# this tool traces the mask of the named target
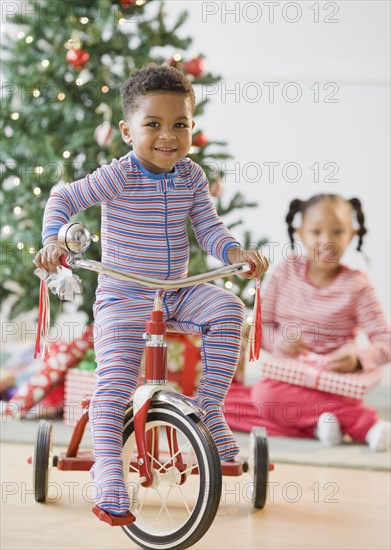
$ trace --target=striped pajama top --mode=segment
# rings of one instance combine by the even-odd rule
[[[341,348],[357,356],[365,370],[370,370],[390,361],[390,330],[373,287],[368,278],[363,272],[340,264],[340,270],[335,280],[325,287],[318,287],[308,278],[308,257],[286,261],[279,265],[272,274],[262,300],[263,347],[270,352],[276,352],[278,339],[284,338],[291,341],[300,335],[309,350],[321,354],[333,352]],[[365,332],[369,340],[369,345],[362,347],[354,342],[361,328]]]
[[[91,174],[80,180],[67,184],[51,193],[45,209],[42,236],[43,240],[49,236],[57,234],[62,225],[69,222],[70,218],[79,212],[97,203],[101,203],[101,234],[102,262],[119,269],[160,279],[176,279],[186,277],[189,258],[189,244],[186,226],[189,217],[198,242],[205,251],[227,264],[227,251],[232,246],[240,246],[218,216],[210,196],[207,178],[200,166],[187,157],[177,163],[171,173],[152,173],[142,166],[131,151],[123,157],[99,168]],[[120,293],[136,286],[132,283],[99,274],[97,296],[103,293]]]

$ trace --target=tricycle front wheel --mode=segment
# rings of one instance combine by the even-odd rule
[[[130,510],[137,520],[133,523],[122,528],[136,544],[147,550],[183,550],[193,545],[206,533],[213,521],[219,505],[222,487],[221,464],[214,441],[203,423],[194,415],[186,416],[170,405],[157,403],[151,405],[146,422],[147,441],[149,441],[148,457],[151,462],[153,477],[153,485],[146,488],[140,482],[138,468],[130,465],[132,453],[136,447],[133,418],[125,419],[124,434],[124,456],[125,480],[129,489],[131,504]]]

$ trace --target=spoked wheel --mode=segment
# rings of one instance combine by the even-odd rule
[[[38,427],[38,431],[35,444],[33,459],[33,480],[35,499],[38,502],[45,502],[47,497],[49,464],[52,445],[52,424],[45,420],[41,420]]]
[[[151,405],[146,424],[148,447],[153,470],[153,485],[148,488],[142,487],[137,467],[132,464],[132,454],[136,447],[133,419],[125,420],[124,431],[124,463],[125,477],[131,502],[130,510],[136,518],[133,524],[122,527],[128,536],[141,547],[147,549],[182,550],[193,545],[206,533],[214,519],[219,505],[222,486],[221,464],[214,442],[205,426],[195,415],[185,416],[178,409],[166,404],[157,403]]]
[[[249,472],[252,477],[252,481],[253,485],[252,490],[252,500],[255,508],[262,509],[266,504],[268,484],[269,468],[269,456],[267,434],[265,428],[259,427],[254,427],[251,432],[250,437],[250,441],[249,458],[245,470]]]

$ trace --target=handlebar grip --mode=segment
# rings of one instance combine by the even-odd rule
[[[246,273],[253,274],[255,272],[256,268],[256,263],[251,260],[246,260],[246,264],[247,263],[249,264],[251,269]]]
[[[66,261],[66,257],[61,255],[60,260],[61,265],[68,269],[72,269],[71,266],[70,267]]]

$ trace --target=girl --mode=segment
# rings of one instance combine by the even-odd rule
[[[123,140],[133,149],[122,158],[100,168],[85,178],[53,191],[45,208],[43,231],[44,246],[35,259],[36,265],[54,272],[63,252],[57,241],[58,230],[76,213],[96,203],[102,203],[102,261],[111,266],[161,279],[179,279],[187,276],[189,245],[186,228],[187,218],[191,220],[198,241],[204,250],[227,263],[252,260],[256,266],[252,277],[258,277],[267,269],[268,261],[255,251],[244,251],[219,218],[210,198],[208,182],[202,169],[186,156],[191,146],[195,100],[193,88],[183,74],[172,67],[151,65],[134,71],[122,88],[122,105],[124,118],[119,125]],[[98,381],[90,408],[95,461],[92,471],[96,489],[95,503],[110,514],[125,515],[130,507],[129,496],[124,484],[122,460],[122,428],[125,411],[137,383],[144,342],[142,336],[153,305],[155,291],[105,275],[100,275],[94,308],[95,324],[94,344],[96,353]],[[221,459],[229,460],[239,452],[238,446],[224,419],[222,405],[238,361],[245,307],[235,295],[213,285],[205,284],[165,293],[163,306],[168,328],[180,332],[202,334],[203,372],[196,402],[206,411],[204,420],[216,443]]]
[[[333,194],[321,194],[304,201],[292,200],[286,220],[293,250],[295,233],[299,236],[307,252],[307,257],[290,258],[277,268],[272,275],[262,302],[263,324],[263,347],[271,353],[271,357],[298,357],[309,353],[326,354],[327,368],[338,373],[349,373],[374,369],[390,361],[390,331],[372,286],[364,273],[346,266],[339,262],[354,236],[358,236],[358,248],[360,252],[366,230],[360,201],[355,198],[348,200]],[[348,434],[356,441],[367,443],[372,451],[385,451],[390,445],[390,423],[380,419],[375,409],[366,407],[361,400],[355,399],[264,378],[250,389],[246,400],[258,405],[256,423],[265,426],[269,434],[300,437],[316,437],[326,445],[336,445],[342,442],[343,434]],[[225,413],[231,428],[249,430],[254,422]],[[355,337],[361,327],[367,335],[371,344],[363,348],[355,344]],[[357,231],[352,225],[355,212],[358,224]],[[300,224],[293,226],[296,215],[300,216]],[[234,397],[234,393],[229,397],[228,410]],[[288,405],[292,406],[291,415],[287,415]],[[294,334],[289,334],[289,328],[294,328]]]

